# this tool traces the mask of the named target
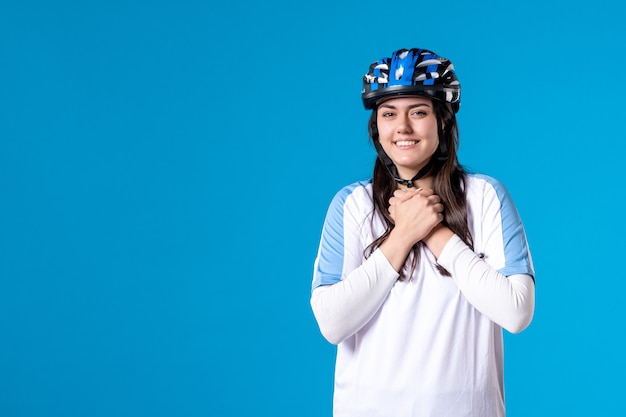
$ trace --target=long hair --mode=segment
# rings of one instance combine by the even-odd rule
[[[439,150],[432,156],[434,164],[430,173],[433,177],[433,190],[440,198],[445,208],[443,224],[448,227],[464,241],[469,247],[473,248],[473,241],[468,224],[465,186],[466,172],[458,162],[457,153],[459,142],[459,134],[456,116],[449,104],[436,100],[432,100],[436,116],[441,119],[437,122],[444,126],[443,133],[439,139],[445,141],[448,151],[446,160],[439,160]],[[374,210],[372,221],[376,218],[377,213],[383,219],[386,225],[386,231],[365,249],[365,256],[369,257],[388,237],[395,225],[388,209],[388,202],[398,186],[391,174],[380,158],[376,158],[373,175],[373,196]],[[377,108],[373,108],[368,125],[370,139],[375,143],[379,140],[377,125]],[[411,253],[407,259],[412,259],[408,276],[412,275],[419,260],[420,249],[424,242],[418,242],[413,247]],[[450,275],[445,269],[437,265],[438,270],[445,276]],[[400,280],[406,279],[405,268],[400,271]]]

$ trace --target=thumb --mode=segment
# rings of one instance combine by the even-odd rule
[[[395,197],[397,203],[398,202],[402,202],[406,201],[410,199],[416,194],[423,190],[421,189],[423,188],[419,188],[415,190],[401,190],[399,189],[394,192],[393,197]]]

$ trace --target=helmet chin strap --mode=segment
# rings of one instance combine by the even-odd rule
[[[396,183],[404,185],[408,188],[414,187],[414,181],[418,180],[422,178],[431,171],[434,165],[435,158],[431,157],[428,163],[411,179],[404,179],[400,178],[397,168],[391,159],[383,149],[378,136],[374,142],[375,148],[378,154],[379,159],[383,162],[394,179]],[[444,138],[445,138],[441,121],[441,117],[437,114],[439,145],[437,155],[437,159],[440,161],[445,161],[448,157],[448,149]],[[377,125],[373,126],[377,137],[378,135]]]
[[[442,122],[442,118],[440,112],[438,108],[436,108],[436,114],[438,130],[439,145],[438,152],[438,161],[444,161],[448,159],[448,148],[446,142],[446,137],[444,134],[444,130]]]
[[[396,166],[383,149],[378,140],[375,143],[375,147],[377,151],[378,155],[380,159],[385,165],[391,174],[394,179],[396,183],[404,185],[411,189],[414,185],[414,181],[415,181],[425,176],[432,168],[434,164],[434,158],[431,158],[429,162],[410,180],[400,178]]]

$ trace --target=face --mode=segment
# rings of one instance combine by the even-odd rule
[[[414,97],[400,97],[388,99],[380,104],[377,110],[377,124],[381,146],[397,167],[399,176],[404,179],[410,179],[425,166],[436,151],[439,144],[436,114],[431,99],[418,96]]]

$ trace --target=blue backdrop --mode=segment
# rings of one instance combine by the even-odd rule
[[[622,295],[626,287],[622,268],[624,224],[620,219],[624,136],[619,112],[624,94],[624,13],[618,1],[467,1],[394,3],[367,0],[296,2],[283,0],[224,2],[186,1],[61,1],[3,0],[0,11],[0,413],[1,417],[74,416],[330,416],[335,348],[320,336],[308,304],[312,268],[326,207],[340,186],[369,177],[374,155],[366,133],[367,114],[360,103],[361,78],[372,61],[402,47],[426,47],[452,59],[463,86],[460,159],[468,168],[497,177],[508,187],[525,222],[537,272],[537,305],[534,323],[520,335],[506,335],[506,393],[510,416],[614,416],[626,413],[620,380],[625,370]]]

